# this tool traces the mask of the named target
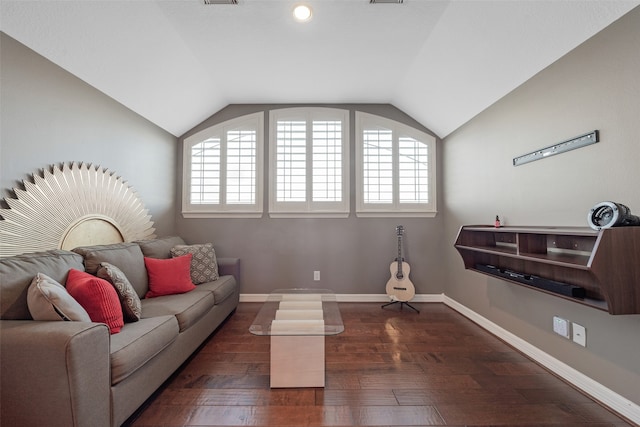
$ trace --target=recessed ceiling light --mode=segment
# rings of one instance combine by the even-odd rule
[[[312,12],[310,7],[306,5],[298,5],[294,7],[293,12],[294,17],[297,21],[301,22],[305,22],[310,20],[312,16]]]

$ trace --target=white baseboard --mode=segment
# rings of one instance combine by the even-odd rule
[[[635,423],[640,425],[640,406],[622,396],[545,352],[522,339],[447,296],[443,296],[444,303],[494,335],[506,342],[543,366],[615,412]]]
[[[509,344],[571,384],[620,415],[635,423],[640,425],[640,406],[622,396],[531,344],[456,301],[443,294],[421,294],[414,297],[410,302],[428,302],[443,303],[469,319],[486,330]],[[383,303],[391,301],[386,294],[336,294],[337,302],[378,302]],[[240,294],[240,302],[263,302],[267,300],[268,294]]]
[[[383,303],[390,302],[390,298],[385,294],[336,294],[336,298],[338,302],[378,302]],[[410,302],[444,302],[444,294],[421,294],[415,296]],[[240,294],[240,302],[265,302],[269,294]]]

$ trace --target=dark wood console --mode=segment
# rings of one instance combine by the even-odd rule
[[[454,243],[463,260],[465,268],[495,277],[615,314],[640,314],[640,227],[622,227],[603,229],[599,231],[580,227],[495,227],[494,226],[462,226]]]

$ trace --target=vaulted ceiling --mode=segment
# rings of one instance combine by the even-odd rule
[[[203,0],[91,0],[42,1],[0,0],[0,30],[14,38],[177,137],[227,105],[243,103],[391,103],[443,137],[636,6],[640,0],[495,0],[406,0],[401,4],[370,4],[368,0],[239,0],[237,5],[205,5]],[[307,23],[294,22],[290,12],[297,3],[310,4],[314,17]]]

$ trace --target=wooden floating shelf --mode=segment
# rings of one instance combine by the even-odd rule
[[[602,310],[615,314],[640,314],[640,227],[620,227],[604,229],[597,231],[584,227],[499,227],[478,225],[461,227],[454,245],[463,259],[465,268]]]

